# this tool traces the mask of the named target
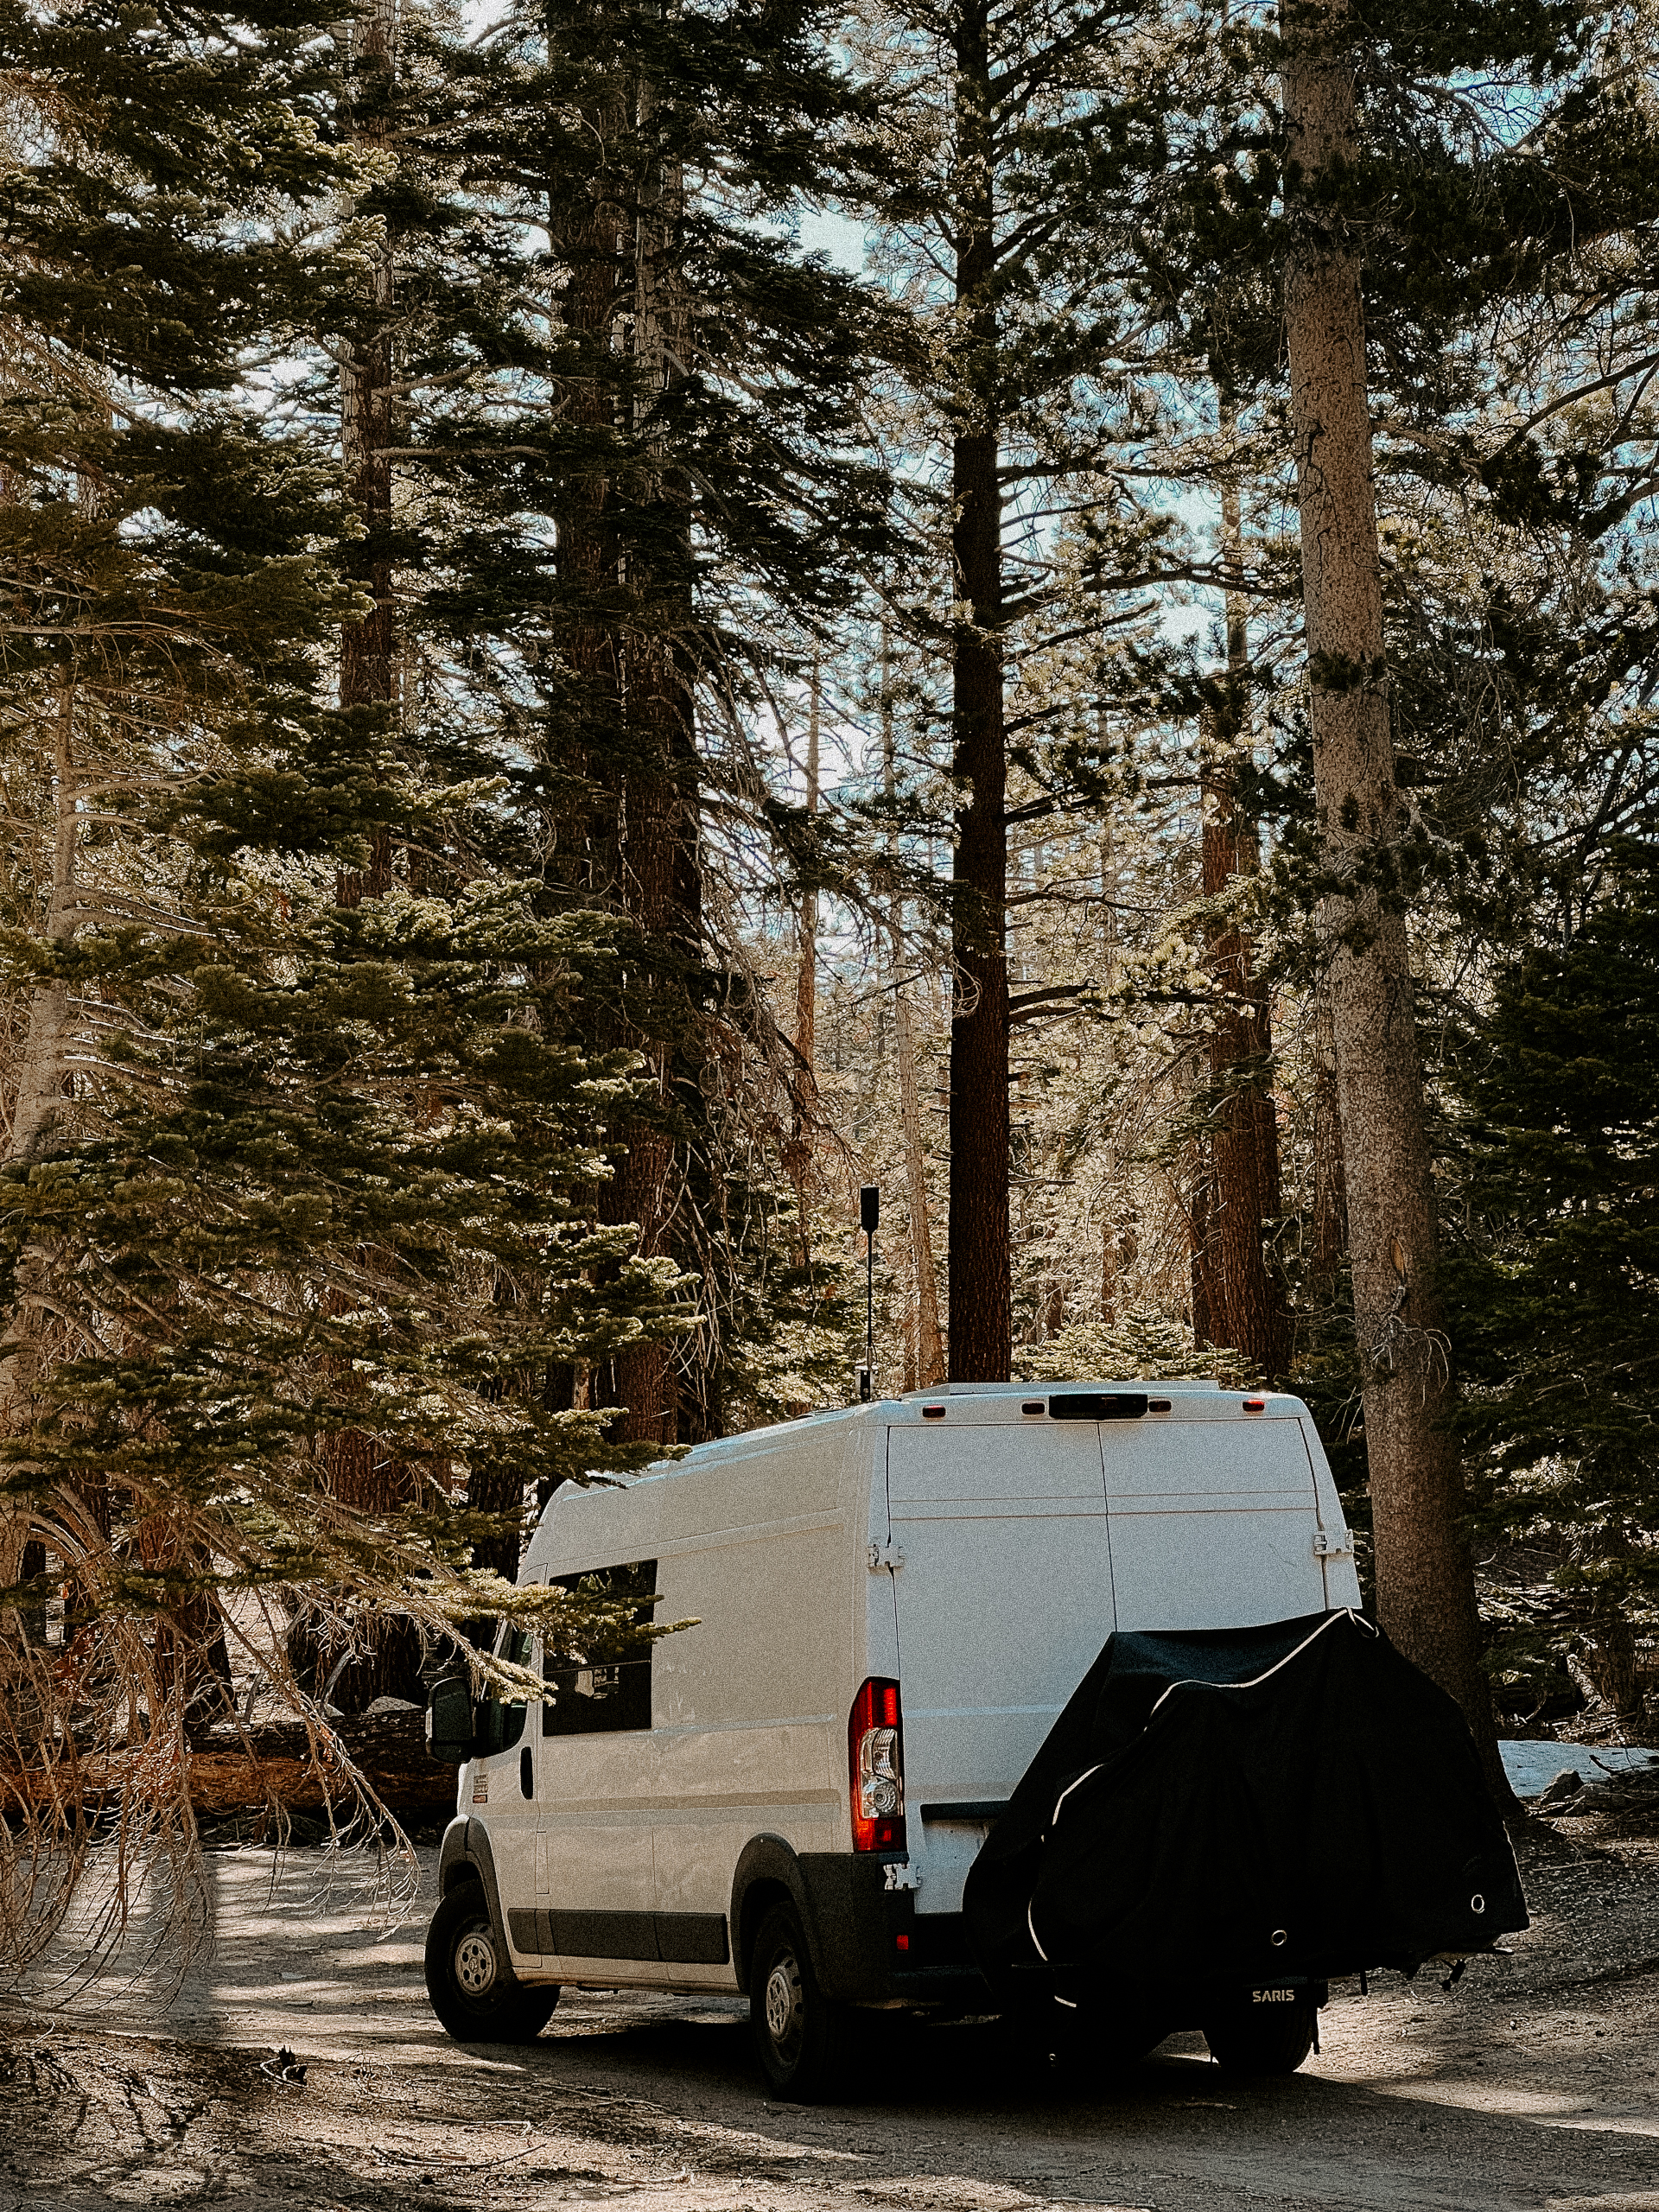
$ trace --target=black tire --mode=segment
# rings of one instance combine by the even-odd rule
[[[1319,2007],[1311,1998],[1298,1997],[1289,2003],[1255,2002],[1248,1993],[1243,1999],[1214,2013],[1204,2024],[1204,2035],[1218,2065],[1236,2075],[1274,2076],[1291,2075],[1305,2062],[1313,2045]]]
[[[757,1936],[749,1969],[751,2024],[757,2056],[768,2083],[777,2095],[794,2101],[816,2102],[835,2095],[846,2078],[851,2044],[851,2009],[827,1999],[818,1986],[801,1925],[792,1906],[779,1903],[766,1912]]]
[[[557,1986],[526,1985],[513,1975],[499,1936],[493,1926],[481,1884],[468,1880],[442,1899],[429,1923],[424,1950],[425,1980],[433,2010],[450,2036],[459,2042],[512,2044],[533,2041],[546,2025],[560,1994]]]

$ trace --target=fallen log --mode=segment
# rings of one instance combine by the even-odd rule
[[[189,1757],[188,1785],[192,1805],[200,1813],[216,1814],[252,1808],[274,1802],[289,1809],[317,1810],[330,1802],[342,1813],[348,1809],[351,1794],[343,1779],[343,1766],[348,1759],[382,1803],[395,1811],[454,1808],[456,1786],[455,1768],[432,1760],[426,1747],[424,1711],[411,1707],[334,1719],[317,1731],[318,1759],[303,1724],[294,1720],[260,1722],[245,1732],[219,1728],[200,1740]]]
[[[304,1724],[294,1719],[261,1721],[243,1728],[219,1723],[182,1754],[188,1796],[197,1814],[212,1815],[268,1808],[315,1812],[331,1804],[342,1820],[353,1810],[353,1793],[344,1777],[349,1762],[382,1804],[395,1813],[452,1809],[455,1801],[456,1770],[429,1757],[423,1709],[402,1705],[359,1715],[333,1716],[309,1735]],[[10,1794],[39,1808],[54,1802],[111,1809],[130,1791],[155,1798],[178,1786],[180,1757],[169,1745],[63,1760],[50,1769],[0,1770],[0,1801]]]

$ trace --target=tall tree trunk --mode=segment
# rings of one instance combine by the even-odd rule
[[[1319,922],[1326,950],[1346,1179],[1356,1325],[1359,1338],[1380,1619],[1395,1643],[1463,1707],[1501,1802],[1513,1802],[1498,1757],[1489,1687],[1479,1664],[1480,1639],[1458,1450],[1442,1426],[1454,1402],[1436,1286],[1437,1222],[1406,928],[1394,852],[1402,815],[1395,785],[1359,255],[1335,202],[1358,154],[1351,19],[1346,0],[1282,0],[1284,111],[1289,149],[1287,189],[1293,230],[1284,301],[1299,500],[1317,807],[1326,874],[1344,887],[1324,899]]]
[[[1335,1291],[1347,1244],[1347,1199],[1337,1080],[1334,1035],[1328,981],[1322,981],[1315,993],[1313,1011],[1314,1071],[1312,1145],[1313,1205],[1312,1246],[1306,1270],[1309,1285],[1321,1297],[1329,1298]]]
[[[905,1149],[912,1268],[915,1281],[917,1321],[915,1388],[931,1388],[944,1379],[944,1365],[925,1173],[925,1157],[911,1009],[902,983],[895,988],[895,1041],[899,1084],[901,1128]]]
[[[1272,1043],[1267,984],[1254,972],[1252,941],[1234,917],[1210,927],[1208,951],[1217,997],[1210,1050],[1211,1084],[1218,1098],[1211,1141],[1215,1295],[1211,1319],[1219,1339],[1236,1348],[1266,1380],[1282,1378],[1288,1367],[1287,1317],[1279,1286],[1266,1267],[1262,1243],[1262,1224],[1281,1211],[1277,1119],[1266,1077]],[[1260,866],[1257,827],[1239,800],[1238,771],[1250,742],[1248,635],[1244,598],[1230,589],[1225,602],[1227,684],[1223,701],[1206,720],[1201,752],[1203,892],[1206,899],[1219,899],[1238,877],[1253,875]],[[1223,493],[1223,544],[1230,566],[1236,566],[1243,544],[1237,486],[1229,483]]]
[[[810,1257],[810,1205],[812,1126],[817,1103],[816,1059],[816,1024],[818,904],[815,889],[803,893],[798,923],[798,957],[794,1043],[795,1060],[790,1081],[791,1126],[785,1161],[795,1191],[798,1228],[798,1258],[803,1272],[809,1267]],[[805,803],[809,823],[817,820],[820,802],[821,671],[815,656],[811,673],[805,767]]]
[[[1103,988],[1109,996],[1118,982],[1120,874],[1112,815],[1109,810],[1103,815],[1098,835],[1101,885]],[[1103,1180],[1108,1195],[1102,1230],[1100,1313],[1102,1321],[1109,1327],[1119,1320],[1123,1225],[1111,1211],[1110,1192],[1115,1182],[1116,1149],[1115,1133],[1109,1125],[1103,1132],[1105,1152]],[[1109,733],[1103,709],[1097,715],[1097,732],[1103,753]],[[1116,1036],[1116,1024],[1109,1034]]]
[[[1201,1139],[1189,1148],[1192,1161],[1192,1195],[1187,1215],[1190,1238],[1191,1316],[1194,1342],[1199,1346],[1219,1346],[1225,1342],[1225,1311],[1220,1281],[1214,1166],[1211,1144]]]
[[[949,1374],[953,1381],[1005,1381],[1009,1376],[1012,1328],[1009,1203],[1008,986],[1006,956],[1007,836],[997,379],[999,368],[994,189],[995,146],[988,6],[977,0],[957,16],[955,35],[957,393],[952,459],[954,595],[959,609],[953,657],[953,772],[957,794],[953,944],[957,983],[951,1022]]]
[[[626,549],[624,569],[630,616],[621,654],[624,757],[617,852],[618,895],[639,936],[642,969],[633,993],[634,1033],[626,1039],[643,1056],[650,1082],[645,1110],[617,1131],[616,1173],[604,1199],[607,1218],[636,1224],[640,1257],[671,1256],[683,1176],[669,1124],[677,1095],[689,1103],[693,1086],[680,1080],[694,1020],[688,982],[698,958],[701,937],[701,879],[697,827],[697,771],[690,651],[692,616],[690,482],[668,452],[661,411],[693,354],[690,306],[680,264],[684,186],[675,165],[659,153],[644,162],[632,212],[632,298],[625,328],[637,466],[650,481],[637,545]],[[616,1431],[624,1440],[673,1443],[680,1437],[679,1391],[673,1351],[659,1341],[620,1350],[601,1382],[600,1401],[624,1407]],[[647,146],[657,124],[655,89],[642,77],[633,89],[636,144]],[[708,1433],[716,1423],[709,1407],[688,1408],[691,1429]]]
[[[679,1172],[667,1122],[685,996],[683,969],[700,935],[695,830],[695,762],[683,640],[690,620],[684,576],[645,563],[637,539],[653,505],[665,518],[654,546],[685,537],[686,488],[664,460],[652,418],[687,354],[676,269],[679,182],[660,161],[645,158],[654,114],[651,86],[629,70],[607,10],[588,0],[549,9],[549,48],[581,57],[592,92],[581,117],[594,157],[584,190],[557,192],[548,209],[550,247],[557,269],[556,373],[574,450],[556,497],[563,686],[549,719],[544,803],[550,873],[566,893],[613,906],[634,925],[636,947],[622,983],[622,1003],[595,1020],[595,1044],[639,1052],[647,1087],[642,1111],[625,1116],[609,1131],[613,1175],[598,1191],[596,1212],[607,1225],[632,1225],[639,1256],[664,1257],[672,1248]],[[673,1354],[659,1342],[626,1345],[588,1379],[590,1403],[620,1408],[613,1433],[629,1441],[674,1442],[680,1427]]]
[[[602,1195],[603,1218],[637,1226],[639,1256],[658,1259],[672,1255],[679,1173],[668,1121],[674,1093],[676,1052],[685,1028],[683,962],[687,933],[681,862],[684,808],[671,748],[686,709],[673,640],[636,631],[624,643],[631,749],[639,754],[623,781],[619,855],[622,904],[639,935],[642,972],[633,982],[633,1011],[638,1025],[626,1039],[645,1062],[646,1111],[629,1117],[616,1131],[613,1179]],[[677,1383],[671,1349],[660,1342],[644,1342],[618,1351],[598,1401],[624,1408],[615,1433],[626,1440],[674,1443],[679,1428]]]
[[[625,827],[622,635],[617,608],[621,550],[614,474],[622,425],[618,315],[632,256],[620,194],[629,151],[621,63],[613,52],[608,81],[601,65],[607,25],[598,0],[567,0],[547,13],[550,59],[566,43],[586,58],[595,90],[581,115],[593,162],[580,190],[555,189],[547,213],[550,257],[556,271],[551,317],[556,333],[550,370],[572,434],[572,456],[559,477],[553,499],[558,619],[556,687],[545,714],[542,799],[546,872],[567,898],[622,905],[620,848]],[[570,1383],[573,1403],[615,1403],[619,1395],[614,1362]],[[592,1043],[605,1051],[632,1041],[620,1018],[608,1011],[593,1024]],[[608,1224],[631,1219],[614,1178],[596,1194],[595,1212]],[[614,1132],[617,1145],[627,1142],[626,1126]]]
[[[563,418],[570,427],[572,453],[553,493],[560,682],[547,720],[543,827],[550,873],[567,893],[607,900],[616,896],[620,803],[616,789],[616,760],[622,747],[620,638],[616,610],[620,551],[613,473],[620,424],[619,308],[628,271],[620,171],[627,160],[626,118],[620,62],[605,85],[595,57],[591,66],[602,87],[581,113],[584,135],[594,151],[585,190],[558,190],[547,209],[550,255],[558,273],[551,310],[556,332],[549,376],[560,392]],[[550,14],[550,47],[556,47],[568,14],[571,39],[583,53],[597,57],[605,33],[601,0],[580,0]]]
[[[65,982],[47,979],[33,988],[6,1160],[13,1168],[26,1165],[48,1150],[60,1123],[72,1084],[68,1068],[74,1018],[69,984]],[[43,934],[47,944],[61,951],[72,945],[79,927],[77,778],[73,733],[74,683],[67,671],[60,677],[52,725],[54,824],[52,887]],[[37,1233],[30,1237],[17,1266],[16,1301],[0,1346],[0,1433],[14,1434],[32,1423],[44,1327],[49,1255],[46,1241]]]
[[[73,1020],[70,988],[67,982],[48,980],[37,985],[32,994],[7,1157],[10,1165],[28,1161],[45,1149],[54,1134],[70,1092],[68,1062]],[[54,825],[52,887],[43,934],[45,943],[57,950],[67,949],[76,937],[79,917],[76,868],[78,848],[78,793],[73,734],[74,683],[67,671],[60,679],[52,726]]]
[[[397,639],[391,547],[393,512],[395,241],[388,231],[373,242],[340,372],[341,463],[346,495],[363,531],[345,556],[345,574],[372,605],[365,617],[341,625],[337,693],[341,709],[372,709],[390,722],[394,707]],[[357,1656],[340,1667],[349,1638],[341,1618],[320,1627],[308,1617],[293,1624],[288,1655],[303,1680],[315,1691],[332,1681],[329,1697],[342,1710],[359,1710],[379,1694],[422,1697],[420,1637],[409,1623],[379,1617],[355,1630]],[[344,101],[353,144],[383,157],[394,149],[392,105],[396,84],[397,0],[374,0],[369,10],[342,29],[347,77]],[[407,1465],[389,1454],[372,1429],[350,1427],[327,1433],[319,1447],[327,1489],[344,1506],[371,1514],[413,1502],[419,1486]],[[392,883],[391,841],[387,828],[377,824],[370,833],[367,866],[338,872],[335,898],[346,908],[386,894]],[[347,1362],[334,1362],[336,1388],[347,1401],[357,1395]],[[330,1290],[326,1302],[336,1313],[347,1309],[352,1294]]]
[[[394,251],[391,237],[382,237],[373,247],[356,325],[349,334],[340,371],[340,436],[346,493],[365,533],[346,554],[346,574],[373,603],[369,615],[341,626],[338,693],[341,707],[388,708],[393,699],[395,628],[391,559],[394,373],[391,318],[394,294]],[[348,82],[346,98],[353,143],[367,151],[384,154],[391,147],[391,99],[395,80],[396,0],[374,0],[372,9],[346,29]],[[337,893],[341,905],[356,906],[362,898],[384,896],[391,882],[391,842],[384,826],[372,831],[369,865],[365,870],[342,871]]]
[[[900,1133],[905,1161],[913,1291],[913,1327],[908,1313],[906,1325],[905,1388],[931,1388],[944,1379],[945,1366],[925,1175],[925,1147],[917,1077],[914,1030],[901,971],[904,918],[903,901],[895,900],[890,910],[890,943],[893,963],[895,1056],[900,1101]],[[880,721],[884,796],[890,822],[897,822],[896,744],[891,684],[891,637],[884,624],[880,645]]]
[[[9,1167],[23,1168],[51,1150],[64,1132],[65,1109],[73,1102],[77,1014],[71,986],[59,980],[37,982],[33,991],[5,1158]],[[107,1472],[87,1467],[56,1488],[48,1503],[19,1492],[0,1503],[0,1581],[8,1584],[48,1572],[54,1548],[70,1560],[110,1541],[112,1494]],[[41,1383],[60,1341],[50,1325],[53,1241],[37,1229],[29,1238],[16,1268],[14,1304],[0,1338],[0,1435],[14,1437],[31,1426],[38,1413]],[[76,939],[82,916],[82,894],[78,877],[80,775],[75,741],[76,680],[70,668],[60,671],[50,721],[53,826],[51,888],[42,936],[47,945],[66,951]],[[28,1465],[18,1462],[10,1470],[14,1479],[28,1476]],[[83,507],[94,510],[95,494],[82,488]],[[45,1617],[31,1632],[45,1640]]]

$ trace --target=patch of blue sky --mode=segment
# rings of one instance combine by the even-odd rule
[[[797,240],[803,253],[822,253],[832,265],[854,274],[862,273],[867,256],[867,238],[863,226],[833,209],[810,206],[804,207],[798,222]]]

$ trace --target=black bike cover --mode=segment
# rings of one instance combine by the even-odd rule
[[[1101,1996],[1330,1977],[1385,1965],[1412,1972],[1432,1953],[1474,1951],[1529,1923],[1514,1857],[1459,1708],[1358,1614],[1341,1611],[1254,1629],[1115,1634],[1065,1707],[973,1865],[963,1898],[969,1938],[994,1989],[1007,1990],[1013,1970],[1045,1964]]]

